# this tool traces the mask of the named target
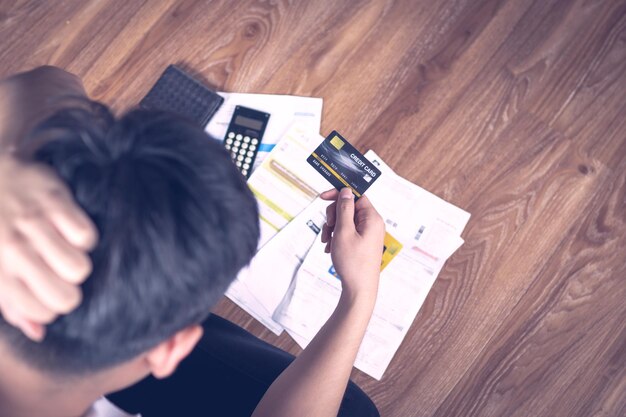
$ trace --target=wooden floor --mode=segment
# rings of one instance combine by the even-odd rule
[[[180,63],[216,88],[228,91],[300,94],[324,97],[322,134],[338,128],[362,150],[374,148],[397,172],[473,214],[464,235],[466,243],[447,263],[384,378],[379,383],[355,370],[354,378],[375,401],[384,417],[433,416],[626,416],[626,2],[586,0],[298,1],[16,1],[0,0],[0,72],[2,76],[42,64],[55,64],[81,75],[90,94],[121,111],[138,102],[168,63]],[[217,311],[274,344],[297,354],[297,346],[286,336],[276,338],[226,299]]]

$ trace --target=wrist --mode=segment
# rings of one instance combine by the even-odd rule
[[[377,296],[377,285],[370,288],[353,289],[347,285],[342,285],[342,290],[339,302],[339,304],[343,309],[356,310],[371,314],[375,305]]]

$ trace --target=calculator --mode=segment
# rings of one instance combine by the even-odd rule
[[[270,117],[270,114],[241,106],[236,106],[224,139],[224,146],[231,154],[231,158],[241,173],[245,178],[249,178],[252,171],[254,162],[256,158],[263,135]]]

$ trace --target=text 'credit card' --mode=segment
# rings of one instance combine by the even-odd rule
[[[358,151],[344,138],[337,132],[333,131],[306,160],[312,166],[336,188],[341,189],[346,187],[351,188],[354,194],[357,198],[362,196],[365,192],[381,175],[381,171]]]

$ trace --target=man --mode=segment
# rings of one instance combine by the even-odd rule
[[[342,281],[343,292],[337,309],[310,345],[295,360],[215,315],[206,319],[210,308],[254,253],[258,237],[257,211],[253,197],[220,145],[208,138],[201,129],[170,114],[135,110],[116,120],[104,106],[86,100],[78,79],[56,68],[45,67],[7,79],[0,86],[0,125],[2,142],[0,163],[0,307],[4,319],[0,319],[0,416],[76,417],[90,415],[175,415],[328,416],[341,415],[378,415],[370,401],[351,383],[345,396],[349,375],[376,299],[385,224],[365,197],[355,203],[349,190],[327,192],[322,197],[336,201],[329,206],[327,223],[322,233]],[[110,396],[120,409],[100,397],[140,382],[137,386]]]

